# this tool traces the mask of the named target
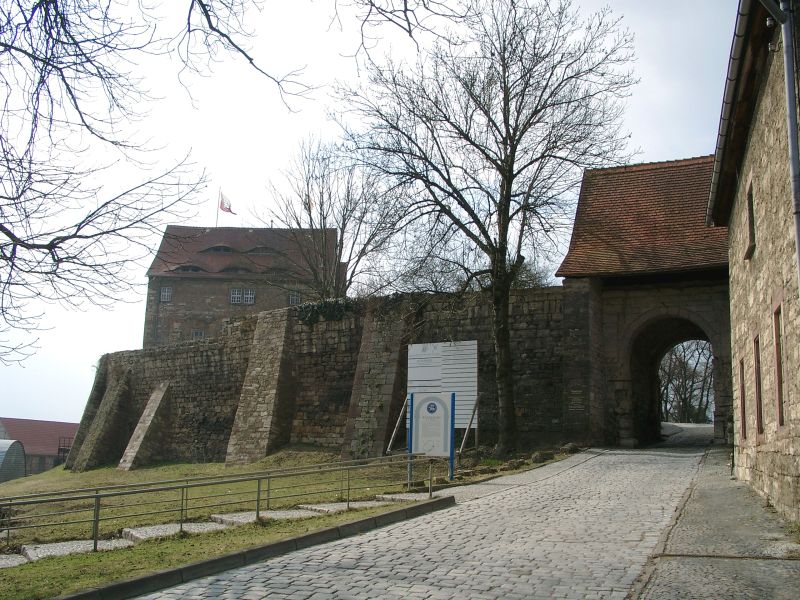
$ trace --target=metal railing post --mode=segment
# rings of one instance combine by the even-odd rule
[[[13,512],[12,510],[13,498],[8,503],[8,510],[5,524],[6,528],[7,546],[10,546],[10,535],[12,523],[12,516]]]
[[[271,489],[271,477],[269,474],[266,479],[267,486],[266,493],[266,508],[269,512],[270,509]]]
[[[350,508],[350,469],[347,469],[347,498],[346,503],[347,501],[346,507],[348,511]]]
[[[98,548],[99,525],[100,505],[100,500],[99,493],[96,489],[95,493],[94,504],[94,509],[92,529],[93,545],[93,551],[96,552]]]
[[[433,459],[429,460],[429,498],[430,500],[433,496]]]
[[[256,516],[256,521],[260,521],[260,508],[261,494],[262,480],[258,478],[257,483],[257,489],[256,508],[255,512]]]
[[[345,485],[345,467],[343,463],[340,472],[340,488],[338,497],[340,501],[345,497],[345,493],[344,489]]]
[[[186,489],[185,487],[181,487],[181,496],[179,514],[179,530],[182,534],[183,530],[184,506],[185,499]]]

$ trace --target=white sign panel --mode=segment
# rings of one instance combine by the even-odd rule
[[[421,344],[413,344],[408,346],[408,394],[414,394],[416,399],[423,398],[429,395],[439,396],[447,400],[452,392],[456,394],[455,428],[464,430],[469,422],[477,397],[477,340],[470,341]],[[473,421],[472,427],[476,427],[477,423]]]
[[[414,454],[423,454],[429,456],[450,456],[451,439],[450,402],[439,396],[428,395],[426,396],[414,397],[413,410],[412,446]]]

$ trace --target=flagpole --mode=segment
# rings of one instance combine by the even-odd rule
[[[221,195],[221,188],[220,186],[218,195],[218,199],[216,203],[216,213],[215,228],[218,227],[218,222],[220,209]]]

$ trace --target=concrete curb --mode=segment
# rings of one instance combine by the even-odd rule
[[[443,496],[377,515],[341,525],[316,531],[293,538],[279,541],[175,568],[128,580],[117,582],[71,594],[58,597],[58,600],[114,600],[134,597],[177,585],[196,579],[268,559],[294,551],[363,533],[401,521],[413,518],[455,505],[455,499],[451,496]]]

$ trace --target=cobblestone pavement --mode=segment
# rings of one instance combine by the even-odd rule
[[[644,585],[640,597],[650,600],[727,598],[746,600],[776,599],[795,600],[800,596],[800,548],[788,532],[786,523],[764,504],[760,497],[743,483],[731,479],[729,448],[710,448],[675,526],[668,534],[642,578]]]
[[[199,580],[147,596],[152,599],[203,598],[238,598],[252,600],[264,598],[319,599],[430,598],[510,599],[517,598],[625,598],[660,541],[696,471],[704,449],[698,446],[687,448],[663,448],[644,450],[591,450],[536,470],[494,480],[481,496],[463,501],[455,507],[354,537],[300,551],[267,561]]]

